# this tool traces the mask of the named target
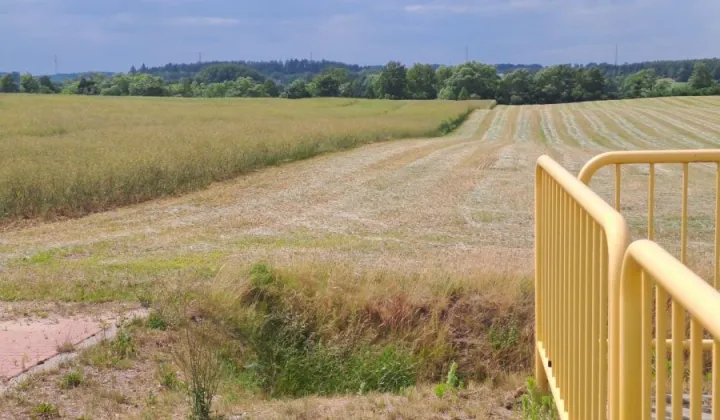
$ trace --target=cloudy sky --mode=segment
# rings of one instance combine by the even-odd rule
[[[464,60],[466,44],[471,59],[492,63],[579,63],[613,61],[615,44],[619,44],[621,62],[720,56],[720,0],[264,0],[0,0],[0,71],[54,72],[53,57],[57,53],[60,72],[90,71],[127,71],[132,64],[162,65],[171,62],[194,62],[202,51],[203,60],[263,60],[310,56],[362,64],[382,64],[393,58],[409,64],[420,62],[455,64]]]

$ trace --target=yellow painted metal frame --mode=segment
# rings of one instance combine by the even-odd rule
[[[683,340],[685,329],[685,313],[689,312],[691,317],[690,362],[690,419],[700,420],[702,415],[703,348],[702,339],[704,328],[715,338],[712,366],[712,419],[720,419],[720,356],[719,350],[720,338],[720,293],[653,241],[639,240],[630,245],[625,257],[621,282],[621,303],[620,414],[620,420],[651,419],[651,405],[652,295],[653,282],[656,286],[656,331],[666,332],[668,328],[664,308],[668,295],[673,299],[671,319],[672,338],[671,402],[673,419],[683,419],[682,399],[684,375]],[[666,385],[665,366],[660,365],[665,359],[656,358],[655,394],[657,418],[666,418]]]
[[[538,158],[536,169],[535,202],[536,228],[535,236],[536,340],[535,371],[539,389],[552,391],[561,419],[605,418],[606,406],[618,407],[609,390],[614,389],[612,384],[607,384],[609,368],[616,371],[617,355],[608,355],[608,343],[617,342],[619,319],[619,301],[609,297],[620,293],[611,289],[619,284],[622,259],[628,245],[629,235],[626,220],[593,191],[548,156]]]
[[[672,339],[660,341],[660,349],[672,351],[672,394],[673,418],[682,418],[682,370],[684,349],[691,350],[691,419],[700,418],[701,402],[702,351],[712,351],[712,419],[720,420],[720,296],[716,289],[720,288],[720,228],[716,227],[714,289],[685,266],[687,251],[688,166],[691,162],[713,163],[718,164],[716,218],[720,222],[720,150],[657,150],[645,151],[612,152],[599,155],[587,163],[576,178],[547,156],[539,157],[536,168],[535,203],[536,336],[535,377],[541,389],[552,391],[561,419],[621,419],[650,418],[650,355],[657,342],[652,336],[648,312],[652,310],[651,281],[656,281],[656,300],[663,303],[670,295],[674,299],[672,315]],[[678,261],[654,242],[655,164],[683,164],[681,255]],[[622,164],[649,164],[649,184],[648,239],[629,245],[628,226],[619,211],[621,196],[621,168]],[[615,165],[615,209],[586,187],[598,169]],[[665,371],[657,357],[656,408],[662,415],[665,411]],[[686,310],[692,315],[690,340],[685,339],[684,320]],[[666,332],[667,322],[664,316],[658,316],[656,329]],[[703,328],[715,338],[703,341]]]

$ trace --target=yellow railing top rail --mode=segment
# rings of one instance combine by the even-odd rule
[[[620,151],[608,152],[598,155],[586,163],[578,175],[578,179],[585,184],[588,184],[596,172],[600,169],[609,165],[624,164],[659,164],[682,163],[720,162],[720,149],[708,149],[706,150],[650,150]]]
[[[624,246],[629,238],[629,231],[624,217],[620,214],[610,205],[600,197],[585,184],[578,179],[569,174],[566,169],[547,155],[543,155],[538,158],[537,163],[537,167],[543,169],[556,180],[562,183],[565,190],[605,231],[608,236],[608,241],[614,245],[619,245]],[[614,238],[619,240],[615,242],[611,241]]]
[[[628,248],[623,265],[623,279],[627,270],[631,268],[633,260],[661,286],[706,329],[713,336],[716,341],[720,341],[720,293],[709,284],[655,242],[648,240],[639,240],[632,243]]]

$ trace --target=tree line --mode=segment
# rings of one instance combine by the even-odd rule
[[[601,66],[558,65],[542,68],[505,65],[503,73],[495,66],[473,61],[454,66],[442,66],[417,63],[408,67],[394,60],[377,69],[343,65],[335,67],[333,62],[321,62],[311,70],[321,69],[316,75],[306,74],[308,62],[301,60],[274,63],[275,67],[281,65],[305,75],[286,84],[244,64],[220,63],[204,66],[194,73],[172,82],[154,74],[144,64],[138,70],[133,66],[129,72],[112,75],[94,74],[56,84],[47,76],[35,77],[29,74],[6,74],[0,78],[0,92],[53,93],[117,96],[170,96],[215,98],[220,97],[280,97],[294,99],[314,97],[344,97],[377,99],[456,100],[479,99],[495,99],[501,104],[545,104],[643,97],[695,95],[715,95],[720,93],[713,69],[704,61],[695,63],[686,83],[679,83],[657,73],[655,69],[647,68],[626,76],[608,76]]]

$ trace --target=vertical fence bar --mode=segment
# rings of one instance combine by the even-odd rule
[[[716,338],[713,343],[712,358],[712,416],[713,420],[720,420],[720,346]],[[720,289],[720,251],[718,248],[720,242],[720,164],[719,162],[716,167],[716,200],[715,223],[715,237],[714,260],[714,286],[716,290]]]
[[[642,308],[638,303],[642,298],[640,275],[641,269],[634,259],[626,259],[623,274],[620,308],[621,315],[620,330],[620,339],[619,343],[621,352],[619,361],[620,365],[620,382],[619,403],[620,413],[619,420],[633,420],[641,418],[642,406],[637,400],[637,392],[642,386],[642,376],[637,364],[642,360]]]
[[[683,174],[682,197],[682,209],[681,242],[681,262],[685,265],[687,262],[687,223],[688,201],[688,180],[689,176],[688,171],[689,166],[688,163],[683,163]]]
[[[545,201],[545,182],[544,171],[538,170],[536,173],[534,199],[535,225],[535,247],[534,251],[535,265],[535,280],[534,284],[535,290],[535,343],[544,340],[543,334],[544,322],[544,318],[543,314],[545,305],[543,301],[546,297],[545,288],[545,264],[544,257],[545,235],[545,226],[547,214],[544,207]],[[535,368],[535,380],[539,390],[542,392],[547,392],[546,377],[539,351],[535,345],[533,348]]]
[[[557,357],[558,346],[557,337],[560,333],[560,319],[557,308],[558,298],[560,291],[558,284],[561,251],[560,244],[560,227],[558,223],[558,217],[561,215],[557,204],[560,187],[553,179],[552,208],[549,210],[552,211],[552,237],[553,257],[552,268],[550,275],[552,286],[550,290],[552,302],[548,308],[552,307],[552,332],[550,336],[550,348],[548,352],[548,358],[552,360]],[[553,374],[557,379],[557,367],[553,366]]]
[[[585,382],[587,377],[585,373],[585,354],[586,348],[584,336],[586,323],[585,322],[585,298],[587,294],[586,289],[586,262],[587,236],[585,230],[585,222],[586,218],[582,208],[578,206],[578,212],[579,244],[578,249],[579,261],[576,292],[577,301],[575,305],[576,309],[576,337],[578,346],[576,350],[577,356],[576,367],[577,369],[575,374],[578,378],[577,382],[578,394],[578,408],[577,412],[578,418],[587,418],[585,410],[586,399]]]
[[[577,418],[578,399],[577,396],[577,356],[578,352],[577,329],[577,315],[576,311],[578,280],[577,270],[579,265],[578,260],[579,241],[578,240],[578,220],[577,216],[578,212],[577,205],[574,200],[570,207],[571,214],[570,219],[571,231],[570,235],[571,241],[571,246],[570,250],[571,256],[568,303],[569,319],[569,324],[568,363],[568,378],[569,382],[568,391],[568,405],[571,418]]]
[[[666,341],[667,333],[667,310],[666,306],[667,298],[667,293],[662,287],[656,286],[656,360],[656,419],[666,419],[666,413],[667,375],[667,345]]]
[[[620,213],[621,193],[621,165],[616,163],[615,168],[615,209]]]
[[[555,189],[554,206],[553,211],[556,216],[554,217],[555,229],[555,259],[554,268],[554,296],[553,300],[555,323],[555,334],[553,338],[553,345],[552,360],[560,359],[560,349],[562,336],[562,313],[561,309],[562,279],[563,250],[562,243],[562,224],[560,223],[562,215],[562,205],[561,190],[559,184],[555,183]],[[562,378],[559,377],[560,368],[557,364],[553,367],[553,372],[558,381],[558,387]]]
[[[671,358],[672,362],[671,374],[672,386],[671,390],[672,394],[672,416],[673,420],[682,420],[683,405],[682,401],[684,380],[684,354],[683,343],[685,335],[685,310],[677,301],[673,300],[672,305],[672,353]]]
[[[691,337],[690,360],[690,411],[692,420],[700,420],[702,413],[702,396],[703,378],[702,374],[703,366],[702,340],[703,328],[696,319],[691,319]]]
[[[569,337],[567,334],[568,314],[566,306],[567,302],[568,270],[569,261],[568,248],[568,235],[570,228],[570,223],[563,223],[561,236],[562,244],[562,260],[561,267],[562,273],[561,280],[560,303],[559,308],[561,312],[561,319],[560,317],[561,326],[560,331],[562,336],[560,340],[558,360],[567,361],[567,352]],[[562,362],[557,364],[561,393],[564,399],[568,398],[566,374],[566,367]],[[568,204],[569,198],[563,190],[562,195],[562,221],[568,221],[567,202]],[[564,407],[569,410],[569,403]]]
[[[599,297],[600,295],[598,273],[599,268],[598,257],[600,250],[598,229],[597,225],[593,220],[592,225],[592,248],[591,303],[591,338],[592,342],[591,365],[591,391],[590,395],[592,400],[590,418],[596,420],[600,420],[600,412],[599,391],[598,387],[600,379],[598,367],[599,361],[599,317]]]
[[[651,405],[652,355],[652,284],[653,278],[643,271],[641,275],[641,307],[642,317],[641,321],[642,345],[641,364],[642,386],[641,397],[642,395],[642,419],[650,419]]]
[[[602,419],[608,417],[606,406],[608,402],[608,303],[608,276],[609,278],[607,265],[609,258],[608,243],[604,233],[600,235],[602,256],[600,266],[600,315],[599,319],[600,337],[600,348],[599,363],[600,381],[599,386],[600,410]]]
[[[590,419],[592,415],[592,361],[592,344],[591,339],[592,321],[592,249],[593,251],[591,220],[589,216],[585,213],[584,220],[584,239],[583,237],[584,251],[583,264],[584,264],[582,277],[584,304],[582,305],[583,311],[583,319],[581,333],[584,333],[584,353],[582,357],[583,363],[584,403],[582,418]]]
[[[654,198],[655,191],[655,165],[651,163],[649,166],[649,185],[648,189],[649,193],[648,200],[648,239],[654,240],[654,213],[655,197]]]

